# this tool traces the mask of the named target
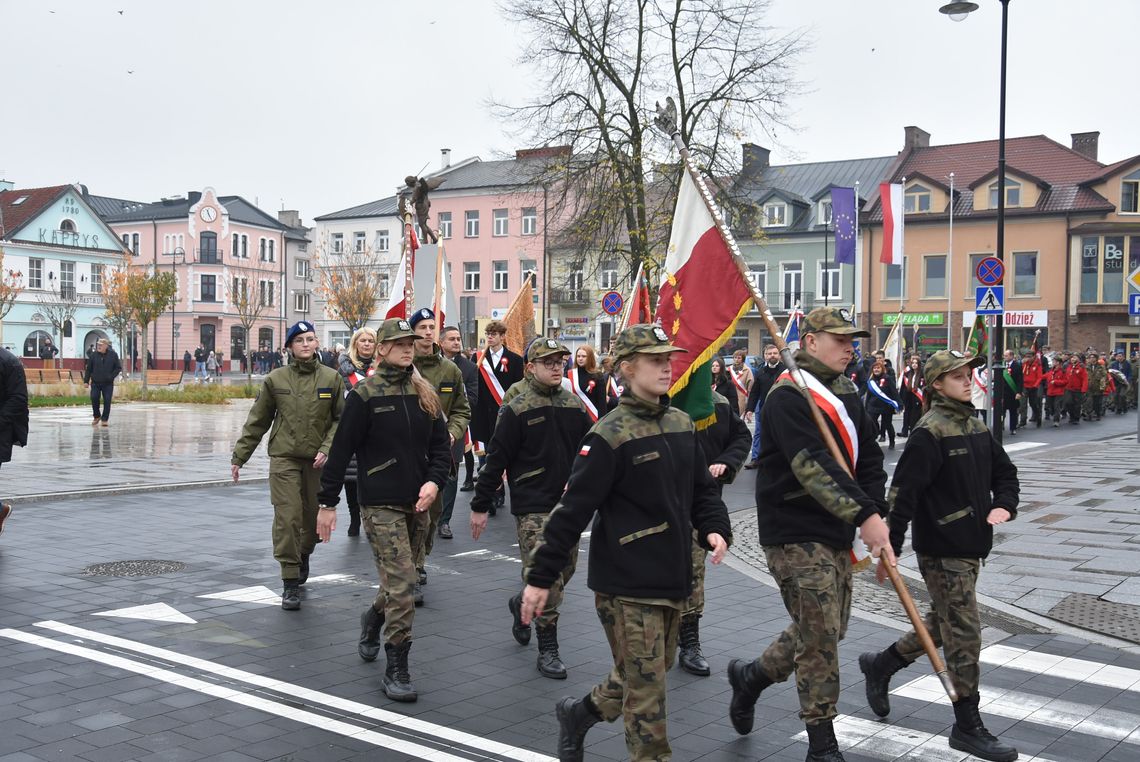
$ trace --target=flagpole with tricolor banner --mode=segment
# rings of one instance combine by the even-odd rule
[[[412,212],[409,207],[403,214],[404,230],[401,259],[397,272],[397,279],[402,277],[403,281],[402,289],[397,290],[394,283],[390,286],[389,299],[386,307],[385,318],[406,318],[414,312],[413,299],[414,265],[415,253],[419,246],[412,219]]]
[[[652,311],[647,280],[644,273],[644,262],[640,262],[632,284],[629,298],[626,301],[616,332],[619,333],[630,325],[648,323],[652,321]]]
[[[681,347],[686,340],[704,341],[710,334],[714,337],[690,363],[679,380],[675,374],[671,393],[688,385],[695,370],[704,365],[731,334],[737,320],[755,304],[770,336],[779,349],[788,372],[807,403],[813,420],[831,456],[850,474],[852,469],[827,425],[809,384],[809,375],[799,368],[765,299],[748,277],[747,265],[708,188],[696,167],[678,129],[676,103],[669,96],[664,107],[658,102],[654,125],[671,138],[678,150],[684,169],[658,303],[658,319],[664,318],[661,325]],[[942,660],[897,569],[889,563],[883,562],[898,596],[948,696],[953,702],[958,698]],[[734,313],[720,331],[716,325],[691,326],[695,305],[690,304],[681,317],[686,293],[693,299],[692,288],[708,287],[707,271],[715,268],[717,264],[735,266],[738,277],[702,293],[705,307],[710,303],[715,307],[697,319]],[[745,299],[737,304],[742,293]]]

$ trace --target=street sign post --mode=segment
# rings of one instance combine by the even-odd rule
[[[1129,295],[1129,314],[1133,316],[1140,316],[1140,293],[1134,293]]]
[[[609,291],[603,295],[601,302],[602,308],[607,315],[614,316],[621,312],[624,305],[624,300],[621,294],[616,291]]]
[[[1004,277],[1005,267],[1003,262],[995,257],[984,257],[977,266],[975,274],[979,282],[987,286],[995,286],[1001,284]]]
[[[1002,315],[1004,312],[1004,287],[996,285],[989,285],[985,286],[976,287],[976,313],[984,315]]]

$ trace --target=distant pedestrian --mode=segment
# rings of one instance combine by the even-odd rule
[[[1086,368],[1088,373],[1088,395],[1091,401],[1088,406],[1087,417],[1094,421],[1100,421],[1103,414],[1103,406],[1107,385],[1107,369],[1097,353],[1093,352],[1089,356]]]
[[[733,363],[729,370],[732,375],[737,388],[739,405],[737,411],[739,416],[743,416],[746,411],[746,405],[754,380],[753,372],[746,363],[746,353],[742,348],[733,352]]]
[[[283,583],[282,609],[297,610],[301,605],[299,587],[308,580],[310,556],[318,540],[316,529],[319,482],[344,405],[344,383],[338,373],[319,364],[315,357],[317,339],[312,324],[302,321],[292,325],[287,335],[287,345],[294,354],[294,361],[288,367],[269,373],[249,413],[241,436],[235,445],[231,462],[231,476],[238,483],[241,467],[251,458],[265,434],[269,432],[270,496],[274,506],[273,538],[274,556],[279,564]]]
[[[54,367],[54,359],[58,356],[59,352],[58,348],[54,346],[50,338],[45,338],[39,350],[39,358],[45,361],[45,368],[49,363]]]
[[[997,390],[1002,420],[995,420],[993,424],[995,428],[1000,428],[1005,423],[1005,418],[1009,417],[1009,432],[1011,436],[1016,435],[1020,402],[1024,392],[1024,380],[1021,361],[1016,358],[1012,350],[1006,349],[1003,354],[1003,367],[997,371],[1001,374],[997,380]]]
[[[1045,375],[1046,383],[1046,404],[1045,415],[1052,421],[1054,429],[1059,427],[1059,423],[1064,412],[1064,405],[1066,390],[1068,383],[1068,372],[1062,363],[1056,361]]]
[[[193,358],[189,350],[185,350],[183,357],[183,372],[190,372],[191,368],[191,363]]]
[[[96,350],[86,362],[82,383],[89,385],[93,412],[93,425],[108,426],[109,413],[114,391],[114,384],[123,369],[117,353],[110,347],[110,339],[100,338],[96,344]]]
[[[205,367],[206,367],[207,378],[205,379],[208,381],[217,374],[218,366],[217,358],[214,352],[210,351],[207,356]]]
[[[1042,421],[1041,385],[1044,378],[1044,366],[1040,354],[1028,349],[1023,353],[1022,368],[1024,392],[1019,404],[1019,423],[1020,427],[1026,427],[1028,423],[1034,423],[1039,429]]]
[[[0,348],[0,465],[11,460],[13,446],[25,447],[27,443],[29,424],[29,414],[28,397],[25,371],[19,359],[7,349]],[[0,533],[3,533],[4,523],[11,514],[12,508],[11,504],[3,503],[0,507]]]
[[[921,416],[923,407],[925,391],[925,382],[922,370],[921,361],[918,355],[911,355],[902,376],[900,392],[903,415],[902,425],[899,435],[906,438]]]
[[[194,381],[206,380],[206,368],[207,352],[202,344],[199,344],[194,353],[195,369]]]
[[[768,344],[763,351],[764,362],[753,374],[753,383],[746,402],[745,421],[754,422],[754,428],[749,461],[745,465],[746,469],[755,469],[761,446],[761,428],[760,424],[761,410],[768,393],[781,373],[786,369],[780,358],[779,350],[775,344]]]
[[[879,443],[889,440],[889,449],[895,449],[895,432],[892,418],[899,408],[898,393],[893,381],[887,374],[885,362],[877,360],[872,364],[871,375],[866,385],[865,404],[868,412],[877,425]]]
[[[723,359],[719,356],[713,358],[711,364],[712,383],[714,391],[728,399],[733,408],[739,408],[739,400],[740,396],[731,374],[727,369]]]
[[[1084,400],[1089,388],[1089,380],[1084,358],[1081,354],[1074,353],[1069,359],[1066,366],[1068,379],[1066,391],[1066,404],[1070,425],[1080,425]]]

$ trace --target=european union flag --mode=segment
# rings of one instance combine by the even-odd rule
[[[836,254],[835,261],[839,264],[855,264],[856,248],[856,226],[855,193],[853,188],[832,188],[830,192],[832,205],[832,217],[836,238]]]

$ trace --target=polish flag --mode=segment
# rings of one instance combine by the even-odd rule
[[[880,197],[883,214],[883,242],[880,260],[881,264],[894,265],[903,265],[903,254],[904,209],[903,188],[902,184],[895,184],[883,183],[880,187]]]
[[[390,286],[390,291],[386,308],[385,318],[407,318],[406,300],[407,278],[407,253],[405,252],[401,258],[394,281]]]

